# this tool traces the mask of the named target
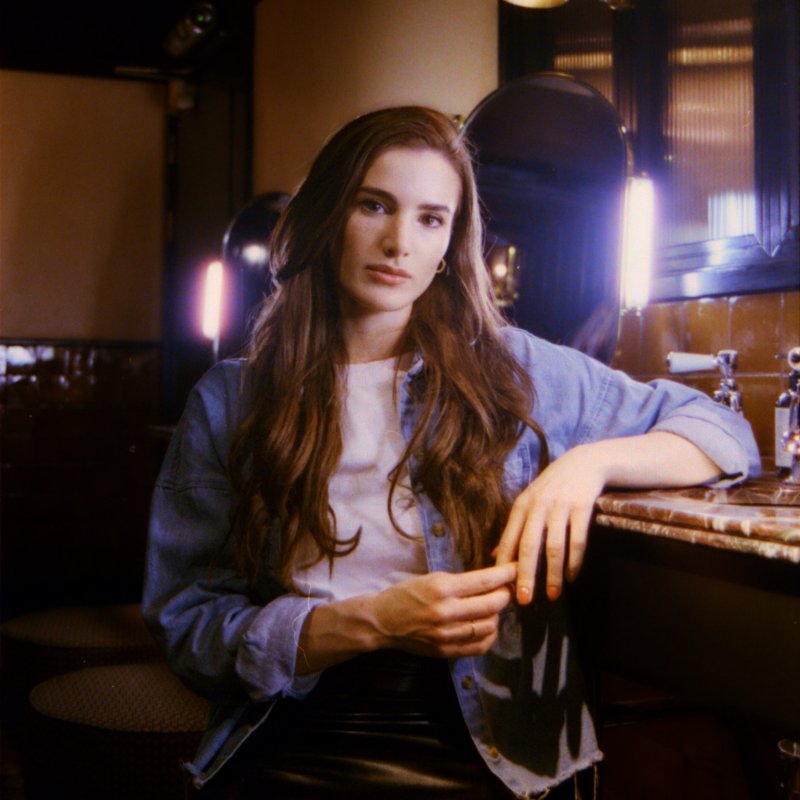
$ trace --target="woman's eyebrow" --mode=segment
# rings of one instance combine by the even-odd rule
[[[359,188],[358,193],[366,193],[392,203],[397,203],[397,198],[391,193],[380,188],[363,185]],[[435,211],[452,215],[454,213],[452,208],[445,204],[427,203],[421,203],[418,208],[428,211]]]
[[[453,209],[447,205],[441,204],[422,204],[418,207],[427,211],[433,211],[451,215],[453,214]]]

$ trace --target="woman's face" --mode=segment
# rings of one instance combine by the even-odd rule
[[[400,327],[408,320],[413,304],[428,288],[448,247],[453,223],[460,199],[461,183],[458,173],[446,158],[436,150],[396,147],[382,152],[369,167],[357,192],[345,224],[338,276],[342,312],[345,318],[373,318]]]

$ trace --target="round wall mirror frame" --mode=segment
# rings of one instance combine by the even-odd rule
[[[478,187],[485,219],[487,255],[499,304],[517,324],[548,340],[575,346],[604,361],[610,361],[616,343],[619,312],[619,252],[623,193],[631,162],[627,136],[613,106],[592,87],[561,73],[530,74],[509,82],[485,98],[467,118],[463,132],[475,147]]]

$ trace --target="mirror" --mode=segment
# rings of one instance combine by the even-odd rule
[[[574,346],[608,363],[616,345],[619,310],[619,284],[618,273],[622,203],[629,162],[627,140],[615,109],[597,90],[562,73],[536,73],[510,81],[484,99],[469,116],[463,130],[475,147],[478,186],[486,229],[487,261],[492,271],[498,303],[516,324],[547,340]]]

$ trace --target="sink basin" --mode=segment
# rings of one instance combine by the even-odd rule
[[[800,507],[800,485],[784,483],[774,477],[763,477],[758,479],[747,481],[739,485],[725,489],[701,487],[694,487],[677,491],[678,494],[687,498],[717,504],[741,505],[782,506],[795,506]]]

